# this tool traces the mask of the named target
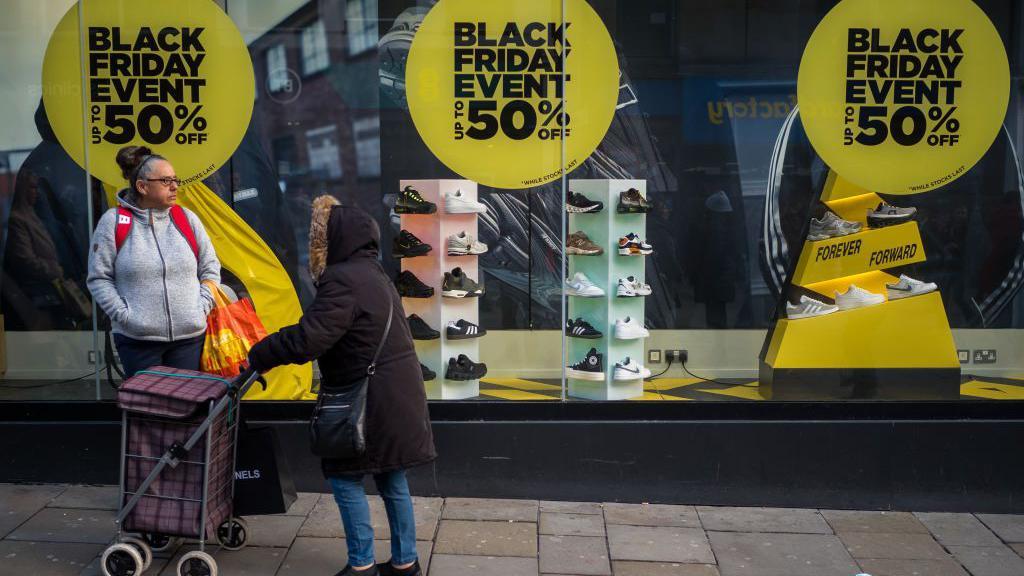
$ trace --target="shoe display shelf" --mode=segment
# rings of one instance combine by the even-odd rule
[[[477,183],[466,180],[400,180],[400,189],[410,186],[419,191],[422,197],[437,206],[437,212],[429,215],[401,214],[401,226],[432,247],[428,255],[401,259],[402,270],[409,270],[426,285],[433,287],[435,295],[429,298],[402,298],[406,314],[417,314],[433,328],[440,332],[440,338],[433,340],[415,340],[415,346],[419,361],[436,373],[436,379],[424,383],[428,399],[454,400],[472,398],[479,395],[479,380],[447,380],[445,376],[449,358],[464,354],[475,362],[481,362],[479,355],[479,338],[448,340],[446,336],[447,322],[462,319],[479,325],[478,297],[450,298],[442,297],[442,282],[444,274],[459,266],[471,278],[480,282],[477,256],[447,256],[447,237],[463,231],[477,237],[477,214],[448,214],[445,209],[444,195],[460,190],[469,200],[477,201]]]
[[[621,256],[618,252],[618,239],[632,232],[646,238],[646,215],[641,213],[627,214],[618,213],[619,193],[635,187],[646,198],[646,180],[569,180],[569,190],[584,194],[588,199],[604,202],[604,209],[595,213],[569,213],[566,236],[581,230],[596,244],[605,250],[601,256],[568,255],[568,277],[572,278],[576,272],[582,272],[593,282],[605,291],[605,296],[596,298],[567,296],[568,319],[582,317],[602,333],[601,339],[586,339],[567,336],[567,366],[583,359],[592,347],[603,355],[604,379],[596,381],[568,378],[568,394],[573,397],[597,400],[622,400],[643,396],[643,379],[619,381],[614,379],[614,365],[629,356],[634,362],[643,363],[645,358],[645,344],[643,338],[627,340],[616,339],[614,331],[616,320],[631,317],[644,324],[644,297],[620,297],[616,295],[618,279],[631,276],[645,282],[646,256]]]
[[[803,400],[883,397],[887,399],[958,399],[961,367],[940,293],[935,292],[819,316],[791,320],[784,317],[785,299],[779,301],[778,318],[769,331],[760,356],[760,386],[763,397],[779,400]],[[868,229],[867,213],[883,200],[876,194],[858,187],[830,172],[820,200],[843,220],[861,222],[862,232],[818,241],[805,240],[795,266],[788,272],[789,286],[784,291],[784,298],[799,292],[826,303],[833,303],[836,292],[844,293],[852,285],[886,296],[886,284],[896,284],[899,278],[890,273],[894,269],[927,260],[916,220],[881,228]]]

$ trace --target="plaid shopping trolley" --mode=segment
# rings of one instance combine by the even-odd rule
[[[200,372],[156,366],[140,372],[124,382],[118,392],[118,403],[122,411],[122,447],[117,542],[106,549],[101,559],[101,570],[105,576],[139,576],[150,566],[153,551],[169,549],[180,537],[199,539],[199,550],[184,554],[175,567],[177,576],[217,576],[216,561],[204,551],[206,539],[214,538],[226,549],[240,549],[245,545],[247,528],[243,519],[232,516],[235,457],[241,397],[258,378],[258,373],[247,370],[232,381]]]

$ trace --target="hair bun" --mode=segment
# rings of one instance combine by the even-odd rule
[[[145,157],[153,154],[151,148],[144,146],[125,146],[118,151],[116,155],[116,161],[121,170],[122,176],[129,181],[129,185],[135,185],[130,182],[134,173]]]

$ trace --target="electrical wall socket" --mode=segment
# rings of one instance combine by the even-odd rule
[[[991,364],[997,362],[997,354],[996,349],[977,349],[973,351],[973,364]]]
[[[657,364],[663,362],[662,355],[662,351],[657,349],[650,349],[647,353],[647,364]]]
[[[95,365],[99,362],[102,362],[102,352],[98,352],[94,350],[89,350],[87,356],[87,360],[90,365]]]
[[[666,350],[665,353],[667,359],[671,361],[679,362],[681,364],[685,364],[688,360],[688,354],[687,350]]]

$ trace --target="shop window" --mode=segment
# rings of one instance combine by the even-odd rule
[[[378,39],[377,4],[377,0],[350,0],[347,5],[346,12],[349,56],[354,56],[376,47]]]
[[[378,115],[355,120],[353,124],[355,143],[358,175],[363,178],[379,177],[381,173],[380,158],[380,120]]]
[[[329,68],[329,56],[326,33],[323,20],[318,19],[302,30],[301,38],[303,74],[307,76]]]

